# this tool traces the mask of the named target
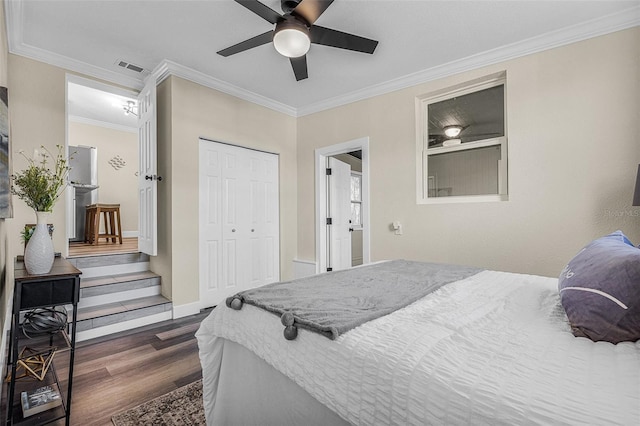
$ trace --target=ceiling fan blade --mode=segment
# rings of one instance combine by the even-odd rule
[[[502,132],[490,132],[488,133],[481,133],[471,134],[469,135],[470,137],[475,136],[488,136],[497,135],[501,135],[504,133]]]
[[[235,0],[235,1],[272,24],[276,24],[280,20],[282,19],[282,16],[278,13],[262,3],[256,0]]]
[[[266,32],[239,43],[221,50],[218,52],[218,55],[227,56],[235,55],[237,53],[243,52],[246,50],[252,49],[255,47],[261,46],[264,44],[271,43],[273,40],[273,31],[268,31]]]
[[[335,30],[319,26],[312,26],[310,30],[310,37],[312,43],[366,53],[372,54],[375,50],[378,44],[378,41]]]
[[[302,0],[295,8],[291,13],[294,15],[298,15],[305,19],[309,24],[313,24],[330,5],[332,4],[333,0]]]
[[[252,48],[256,47],[272,42],[273,38],[273,31],[269,31],[264,33],[229,47],[219,51],[216,53],[225,57],[248,50]]]
[[[308,78],[307,66],[306,55],[296,58],[289,58],[297,81],[299,81]]]

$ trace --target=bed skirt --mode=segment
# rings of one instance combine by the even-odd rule
[[[260,426],[297,426],[302,425],[315,426],[345,426],[349,424],[330,409],[319,402],[301,387],[276,370],[252,352],[237,343],[217,337],[211,344],[217,346],[216,351],[220,366],[217,372],[205,373],[204,379],[217,381],[214,392],[206,392],[207,386],[205,386],[205,413],[208,425]]]

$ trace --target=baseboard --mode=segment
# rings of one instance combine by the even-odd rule
[[[173,308],[173,318],[176,319],[189,316],[194,315],[200,312],[200,305],[199,301],[194,303],[185,304],[176,306],[174,303]]]
[[[316,261],[309,261],[303,260],[295,259],[293,260],[294,272],[294,279],[310,276],[316,274]]]
[[[139,232],[137,231],[122,231],[122,234],[123,238],[136,238],[139,236]]]

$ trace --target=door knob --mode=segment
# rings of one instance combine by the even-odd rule
[[[162,181],[162,177],[161,176],[157,176],[157,181]]]
[[[251,229],[251,232],[254,232],[254,229]]]
[[[236,232],[236,229],[235,228],[230,231],[235,232]]]
[[[153,176],[149,175],[145,175],[145,180],[153,180]]]

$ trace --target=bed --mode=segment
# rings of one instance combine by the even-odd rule
[[[640,341],[619,343],[597,342],[574,335],[559,297],[557,278],[481,270],[445,285],[399,309],[366,322],[334,338],[301,328],[293,340],[284,339],[281,316],[246,302],[239,311],[220,305],[203,321],[197,333],[203,377],[205,413],[209,425],[551,425],[640,425]]]

